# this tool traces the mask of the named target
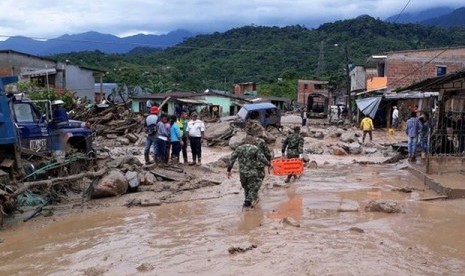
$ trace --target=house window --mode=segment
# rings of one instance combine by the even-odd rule
[[[304,84],[304,90],[307,90],[308,88],[308,84]]]
[[[437,76],[441,76],[446,75],[447,71],[447,67],[443,66],[438,66],[437,69]]]

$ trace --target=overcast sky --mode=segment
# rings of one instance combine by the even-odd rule
[[[185,29],[197,32],[203,32],[224,31],[230,28],[253,24],[257,25],[280,26],[299,24],[309,27],[316,27],[320,24],[340,19],[346,19],[366,14],[383,19],[400,12],[408,0],[272,0],[96,0],[92,1],[84,0],[65,0],[61,1],[37,0],[0,0],[0,36],[6,36],[20,35],[34,37],[52,38],[65,34],[73,34],[85,32],[90,30],[122,36],[126,36],[139,33],[162,34],[177,29]],[[405,12],[411,12],[425,9],[439,5],[456,8],[465,5],[464,0],[411,0]]]

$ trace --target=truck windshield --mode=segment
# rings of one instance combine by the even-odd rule
[[[26,103],[15,103],[14,105],[14,109],[16,120],[19,123],[29,123],[38,122],[39,120],[36,113],[32,111],[31,105]]]
[[[247,110],[245,108],[241,108],[237,114],[238,116],[244,120],[246,119],[247,115]]]

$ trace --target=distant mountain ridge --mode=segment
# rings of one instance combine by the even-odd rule
[[[394,22],[397,23],[417,23],[430,19],[449,14],[454,11],[454,9],[449,7],[436,7],[416,12],[407,13],[397,14],[389,17],[384,21],[392,23]]]
[[[401,24],[411,23],[432,26],[447,28],[465,26],[465,7],[454,9],[447,7],[435,7],[422,11],[414,13],[404,13],[400,15],[396,15],[388,17],[385,21],[388,22],[403,23]]]
[[[11,37],[4,41],[0,41],[0,50],[4,50],[9,49],[36,55],[48,55],[62,53],[99,50],[105,53],[126,53],[138,47],[166,48],[182,42],[186,39],[197,35],[187,30],[179,29],[163,35],[149,35],[139,34],[122,38],[109,34],[104,34],[93,31],[72,35],[66,34],[56,38],[43,41],[36,40],[20,36]]]
[[[420,23],[423,25],[428,25],[442,27],[448,28],[452,27],[465,26],[465,7],[464,7],[457,9],[448,14],[447,14],[437,17],[425,20]]]

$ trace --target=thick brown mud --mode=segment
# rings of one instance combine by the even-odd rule
[[[217,187],[210,187],[181,194],[178,199],[188,201],[143,208],[125,208],[119,207],[97,210],[86,210],[81,213],[51,218],[42,218],[12,227],[0,233],[0,275],[138,275],[142,273],[148,275],[366,275],[462,275],[465,268],[465,200],[423,202],[417,199],[431,194],[418,179],[394,165],[372,166],[343,165],[306,171],[302,178],[284,187],[283,178],[268,176],[260,194],[260,204],[252,211],[242,211],[243,196],[236,176]],[[370,213],[364,211],[364,206],[372,199],[398,200],[404,205],[404,212],[398,214]],[[232,247],[250,248],[244,252],[232,255],[227,250]],[[407,186],[413,188],[413,193],[404,193],[392,190]]]

